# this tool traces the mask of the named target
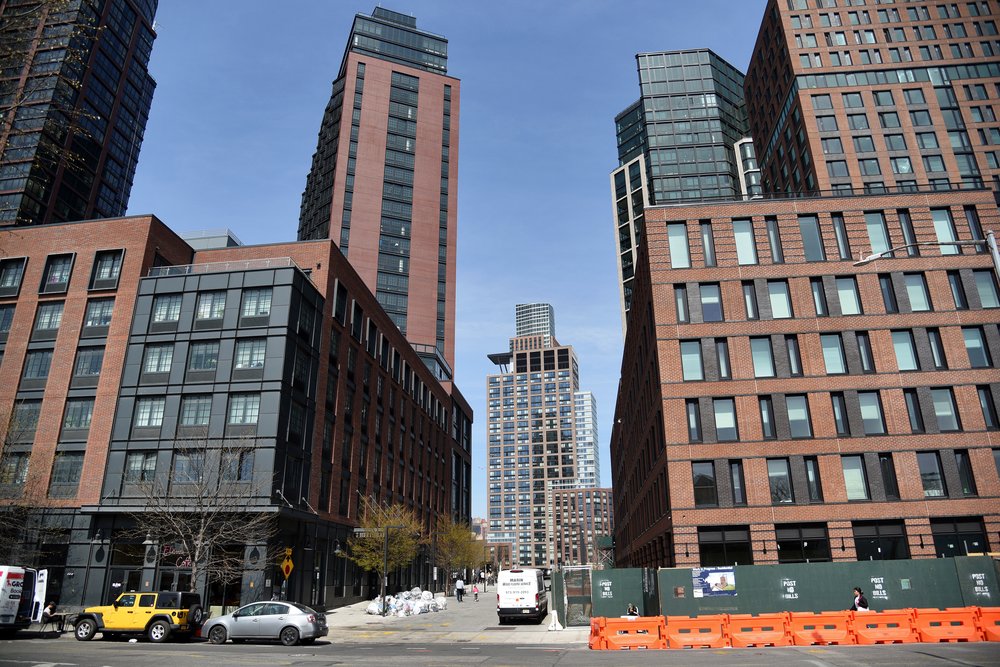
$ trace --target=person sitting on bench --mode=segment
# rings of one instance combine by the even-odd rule
[[[57,613],[55,602],[50,601],[44,609],[41,617],[42,625],[51,624],[55,625],[60,633],[65,631],[64,629],[66,618],[66,613]]]

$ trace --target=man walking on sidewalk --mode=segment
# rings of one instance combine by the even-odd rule
[[[463,598],[464,590],[464,580],[460,577],[456,580],[455,587],[457,602],[461,603]]]

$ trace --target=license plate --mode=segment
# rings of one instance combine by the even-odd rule
[[[530,613],[530,610],[526,609],[522,609],[521,612],[521,613],[526,614]]]

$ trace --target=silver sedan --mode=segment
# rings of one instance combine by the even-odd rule
[[[300,643],[312,643],[316,639],[327,635],[328,631],[325,615],[303,605],[293,602],[273,601],[252,603],[244,606],[229,614],[210,619],[203,624],[200,634],[214,644],[222,644],[231,639],[238,642],[280,640],[283,645],[292,646]]]

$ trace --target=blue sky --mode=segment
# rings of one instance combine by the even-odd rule
[[[514,305],[545,301],[555,307],[557,339],[574,347],[580,362],[581,389],[594,391],[598,404],[602,484],[610,486],[609,438],[619,375],[622,342],[608,173],[617,166],[613,117],[640,96],[634,58],[636,52],[709,47],[739,69],[746,70],[766,0],[691,0],[463,1],[385,0],[384,7],[416,16],[418,28],[449,38],[449,74],[461,80],[456,383],[475,409],[473,515],[485,517],[485,376],[496,371],[485,355],[505,349],[514,330]],[[300,200],[322,116],[355,13],[370,13],[377,3],[340,0],[160,0],[150,71],[158,83],[129,205],[129,214],[153,213],[178,232],[228,226],[246,244],[292,241],[296,235]]]

